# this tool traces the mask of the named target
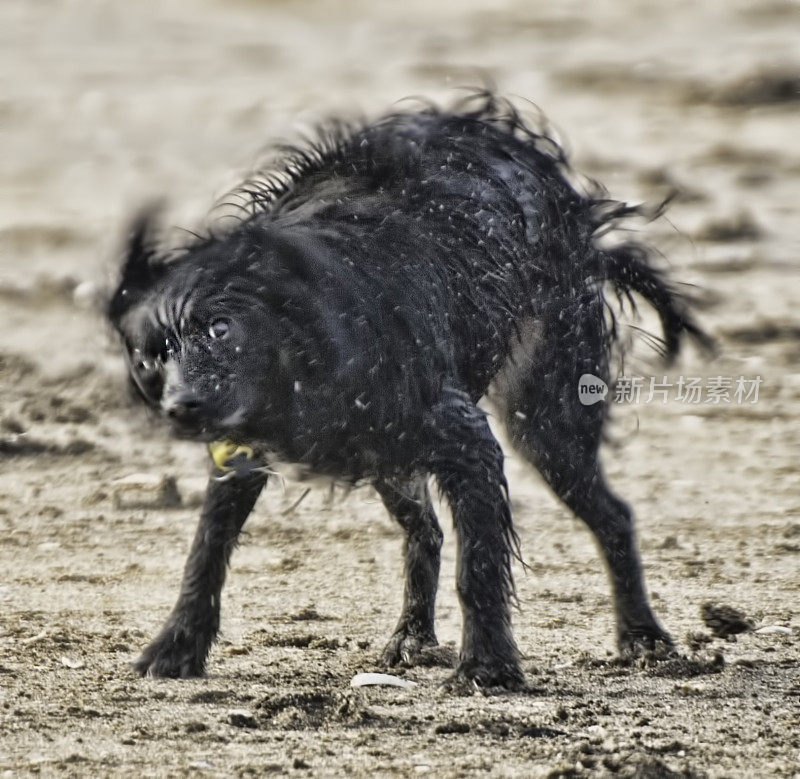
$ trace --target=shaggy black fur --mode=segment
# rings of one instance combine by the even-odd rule
[[[577,379],[588,372],[609,382],[610,356],[618,340],[616,322],[605,301],[608,288],[627,299],[635,292],[654,306],[663,323],[665,355],[674,356],[685,333],[704,339],[680,299],[639,244],[602,249],[596,239],[632,209],[577,190],[559,145],[528,127],[509,104],[482,93],[447,111],[431,107],[388,115],[372,124],[328,129],[315,144],[290,150],[278,172],[241,187],[246,216],[219,234],[197,238],[169,256],[155,249],[149,215],[134,226],[118,289],[109,303],[108,315],[122,337],[134,386],[145,402],[163,412],[179,435],[246,442],[256,450],[259,467],[212,477],[178,602],[160,635],[147,648],[135,666],[143,674],[186,677],[201,674],[219,624],[220,595],[231,548],[267,477],[268,464],[278,459],[342,481],[371,483],[407,534],[405,599],[401,619],[382,657],[387,665],[412,661],[435,642],[434,609],[442,537],[425,484],[431,474],[451,506],[458,538],[457,587],[463,610],[463,637],[457,675],[484,685],[519,686],[524,682],[508,609],[514,590],[510,564],[519,546],[512,523],[501,451],[477,402],[492,386],[512,439],[569,507],[592,528],[611,572],[621,650],[628,652],[671,640],[650,612],[628,507],[609,490],[597,459],[605,404],[580,405]]]

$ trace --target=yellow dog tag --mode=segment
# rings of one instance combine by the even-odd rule
[[[233,470],[234,466],[229,463],[237,457],[242,456],[248,460],[254,458],[254,452],[252,448],[244,444],[241,444],[228,440],[212,442],[208,445],[208,449],[214,463],[219,470],[225,472]]]

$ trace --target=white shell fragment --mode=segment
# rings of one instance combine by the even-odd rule
[[[755,633],[760,634],[792,634],[792,629],[784,626],[776,625],[768,625],[755,630]]]
[[[79,659],[75,659],[65,656],[60,657],[61,664],[70,669],[79,669],[85,667],[85,663]]]
[[[391,686],[405,688],[409,689],[417,686],[417,683],[397,676],[380,673],[357,673],[350,682],[351,687],[374,686]]]

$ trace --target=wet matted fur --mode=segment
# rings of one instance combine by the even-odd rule
[[[446,110],[431,106],[393,113],[369,124],[329,126],[313,144],[288,149],[279,167],[237,189],[242,217],[169,253],[158,251],[150,215],[136,221],[108,314],[122,339],[133,385],[141,398],[167,418],[177,434],[207,441],[223,439],[250,445],[256,459],[227,475],[214,468],[177,604],[161,631],[135,664],[142,674],[183,677],[201,674],[219,626],[220,596],[231,551],[276,459],[341,481],[372,484],[406,533],[404,605],[399,623],[382,656],[384,664],[411,663],[435,643],[434,612],[442,535],[427,491],[432,476],[452,509],[458,544],[457,588],[463,612],[463,634],[456,676],[485,685],[521,686],[524,680],[511,628],[512,558],[519,554],[500,449],[477,402],[492,386],[513,443],[597,538],[611,576],[620,649],[626,653],[670,640],[648,605],[629,507],[608,488],[597,458],[606,404],[580,405],[578,379],[587,372],[608,382],[619,329],[606,295],[639,296],[654,306],[662,322],[664,356],[674,357],[685,334],[706,340],[645,246],[631,242],[603,249],[597,239],[633,210],[593,192],[580,192],[559,145],[527,124],[510,104],[481,92]]]

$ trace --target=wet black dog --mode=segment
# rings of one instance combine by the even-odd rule
[[[178,677],[201,675],[219,626],[220,596],[230,552],[267,478],[268,465],[277,459],[338,480],[372,483],[405,533],[405,601],[399,623],[382,656],[383,663],[413,662],[424,648],[435,645],[434,610],[442,537],[427,489],[431,474],[452,508],[458,541],[457,588],[463,611],[463,636],[457,675],[484,685],[519,686],[524,682],[508,610],[513,594],[511,560],[518,552],[503,469],[503,454],[476,402],[493,386],[512,440],[569,507],[595,534],[610,571],[622,652],[671,641],[648,606],[629,507],[609,490],[597,459],[605,404],[581,405],[578,378],[587,373],[608,381],[618,331],[606,301],[607,289],[628,298],[635,292],[655,307],[663,325],[665,354],[674,356],[685,333],[703,339],[682,302],[642,248],[632,243],[603,250],[596,239],[630,209],[577,191],[562,152],[554,142],[529,128],[512,108],[489,95],[478,95],[445,112],[431,107],[393,114],[369,125],[330,128],[316,144],[290,150],[282,168],[259,183],[242,187],[248,214],[223,233],[199,238],[166,257],[155,248],[150,220],[142,217],[133,230],[119,285],[107,310],[124,343],[133,383],[144,401],[162,412],[180,435],[247,444],[257,467],[213,473],[177,604],[162,630],[135,665],[142,674]]]

